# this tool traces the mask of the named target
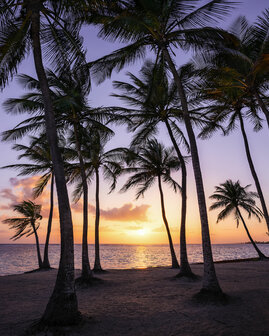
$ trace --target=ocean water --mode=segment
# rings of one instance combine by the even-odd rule
[[[159,266],[169,266],[171,262],[168,245],[113,245],[107,244],[100,246],[101,256],[101,264],[104,269],[117,269],[140,268]],[[17,274],[32,270],[38,267],[37,260],[36,249],[35,245],[27,244],[0,244],[0,276],[13,274]],[[219,244],[212,245],[214,261],[239,259],[257,257],[256,252],[250,244]],[[189,261],[192,263],[202,262],[202,248],[200,244],[189,244],[188,251]],[[49,246],[49,258],[52,267],[58,267],[60,251],[60,246],[54,244]],[[81,245],[75,244],[75,268],[81,268]],[[264,254],[269,256],[269,244],[259,244],[258,246]],[[91,266],[93,266],[94,258],[94,246],[89,244],[89,253]],[[179,245],[174,245],[178,256],[179,253]],[[43,245],[40,246],[43,254]]]

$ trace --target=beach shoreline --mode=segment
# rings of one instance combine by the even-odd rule
[[[199,304],[193,299],[193,295],[198,292],[201,287],[201,281],[192,281],[184,279],[174,279],[178,271],[167,267],[154,267],[143,269],[110,270],[97,276],[105,281],[102,284],[77,290],[79,308],[83,316],[88,317],[84,323],[75,327],[69,327],[56,331],[63,335],[109,335],[113,336],[126,335],[150,335],[154,336],[179,335],[205,336],[216,335],[228,336],[237,335],[269,335],[268,327],[269,323],[269,261],[246,261],[242,262],[234,262],[216,263],[216,270],[223,290],[231,299],[228,305]],[[0,335],[22,335],[29,326],[41,317],[54,285],[57,269],[53,269],[49,271],[28,273],[0,277],[0,299],[2,310],[0,318]],[[192,268],[196,275],[202,276],[203,268],[202,264],[193,264]],[[46,335],[45,331],[36,335]],[[75,272],[79,276],[79,269]]]

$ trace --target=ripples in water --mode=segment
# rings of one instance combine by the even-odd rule
[[[104,269],[118,269],[141,268],[161,266],[170,266],[170,257],[168,245],[108,245],[101,245],[101,264]],[[11,244],[0,245],[0,275],[16,274],[35,269],[38,267],[36,253],[36,249],[35,245]],[[217,245],[212,245],[214,261],[239,259],[256,257],[257,255],[252,246],[248,244],[221,244]],[[198,244],[189,244],[188,249],[189,261],[192,263],[202,262],[202,247]],[[59,263],[60,245],[50,245],[49,250],[49,255],[51,266],[57,268]],[[75,244],[75,268],[81,268],[81,245]],[[269,256],[269,244],[260,244],[259,246],[263,253]],[[93,266],[94,246],[89,244],[89,251],[91,266]],[[179,245],[174,245],[178,255]],[[41,245],[42,253],[44,247]]]

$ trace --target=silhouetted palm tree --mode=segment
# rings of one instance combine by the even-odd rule
[[[249,143],[246,131],[244,119],[249,120],[254,126],[254,131],[259,131],[262,127],[262,121],[257,113],[255,101],[252,100],[242,92],[242,86],[234,76],[234,71],[221,66],[219,67],[202,69],[203,74],[200,83],[201,96],[205,107],[200,109],[200,111],[204,110],[207,116],[208,120],[212,120],[212,123],[208,123],[200,134],[201,137],[206,138],[222,126],[225,135],[236,129],[238,123],[243,138],[246,155],[252,176],[259,196],[267,226],[269,228],[269,215],[262,189],[255,167],[251,154]]]
[[[158,126],[163,123],[167,130],[171,141],[175,149],[180,165],[182,174],[181,189],[181,195],[182,199],[181,210],[180,241],[180,271],[178,277],[182,276],[193,277],[194,275],[191,270],[188,260],[187,254],[186,237],[187,188],[187,173],[185,160],[179,145],[189,152],[189,146],[183,132],[177,123],[177,120],[182,121],[182,114],[175,84],[169,82],[165,67],[162,60],[157,64],[147,60],[141,69],[139,77],[129,72],[127,75],[130,81],[126,82],[113,81],[114,88],[121,90],[121,94],[113,94],[113,96],[119,98],[127,104],[128,108],[115,108],[117,112],[123,114],[133,122],[128,126],[131,131],[135,132],[131,146],[141,146],[150,136],[155,135],[158,131]],[[180,69],[180,75],[184,80],[188,72],[187,66]],[[199,115],[199,122],[201,123],[201,115]],[[192,115],[194,122],[196,116]]]
[[[145,57],[147,49],[154,51],[158,55],[163,55],[172,74],[178,91],[185,124],[189,140],[198,199],[202,231],[202,242],[204,261],[204,272],[202,294],[217,296],[222,294],[216,275],[212,254],[205,196],[198,152],[195,136],[190,119],[186,93],[172,57],[174,49],[187,50],[192,47],[197,48],[214,48],[223,36],[223,31],[204,26],[216,21],[220,17],[227,14],[235,3],[225,0],[213,0],[206,3],[197,8],[198,1],[172,0],[161,1],[157,0],[132,0],[127,2],[119,2],[118,9],[114,8],[115,14],[102,18],[97,16],[88,21],[101,25],[100,37],[118,40],[130,44],[92,63],[93,71],[100,81],[111,75],[113,69],[121,70],[125,65],[132,64],[137,60]]]
[[[127,181],[121,190],[126,191],[132,188],[138,188],[136,195],[137,199],[142,196],[154,183],[157,180],[160,196],[162,216],[164,222],[168,237],[172,262],[172,268],[179,268],[179,266],[174,249],[165,209],[164,195],[162,185],[162,181],[172,187],[175,192],[182,189],[179,185],[171,176],[171,171],[175,171],[179,170],[180,166],[178,159],[174,155],[174,148],[165,148],[162,144],[158,143],[156,139],[147,140],[147,141],[144,147],[138,152],[130,151],[127,155],[127,163],[132,167],[128,168],[125,168],[125,171],[132,174]]]
[[[252,238],[250,234],[244,219],[241,213],[240,209],[245,210],[247,213],[249,218],[253,215],[260,221],[263,215],[260,209],[256,205],[255,200],[258,196],[257,193],[251,192],[247,190],[250,186],[250,185],[243,187],[241,186],[239,181],[235,182],[228,180],[218,186],[215,187],[215,192],[209,198],[215,201],[210,207],[210,210],[220,209],[223,208],[219,214],[218,213],[217,222],[223,220],[230,215],[234,214],[238,227],[240,220],[241,220],[248,236],[253,246],[257,252],[260,259],[268,259],[259,249]]]
[[[102,271],[100,256],[99,226],[100,224],[100,202],[99,198],[100,188],[100,169],[104,179],[110,183],[110,193],[114,190],[116,186],[117,178],[122,170],[122,164],[119,160],[124,156],[117,149],[113,150],[105,151],[104,148],[111,135],[110,133],[97,132],[97,129],[91,129],[87,134],[85,133],[82,140],[81,152],[83,157],[86,177],[89,184],[95,176],[96,189],[95,190],[96,211],[95,222],[95,261],[93,270],[97,272]],[[74,200],[78,202],[83,192],[82,183],[77,164],[71,164],[70,167],[71,173],[69,178],[70,182],[78,182],[74,192]]]
[[[72,324],[80,320],[77,303],[74,280],[74,265],[73,228],[70,207],[66,185],[63,163],[57,142],[57,132],[52,102],[43,62],[44,54],[55,67],[71,62],[79,55],[82,61],[81,41],[78,35],[80,24],[75,24],[71,16],[73,3],[63,0],[57,2],[48,0],[25,0],[21,1],[15,0],[2,0],[0,7],[0,87],[3,88],[11,77],[16,73],[19,65],[32,50],[36,72],[40,83],[45,110],[46,132],[51,152],[57,192],[60,218],[61,236],[61,256],[57,279],[53,292],[42,318],[42,324]]]
[[[13,205],[13,210],[19,214],[24,217],[9,218],[4,220],[3,219],[3,223],[8,224],[11,229],[15,229],[16,233],[12,237],[11,239],[16,240],[20,238],[25,235],[28,237],[33,234],[35,235],[36,244],[38,261],[39,268],[42,268],[42,260],[40,252],[39,240],[38,236],[37,231],[40,225],[38,221],[42,219],[42,216],[40,215],[41,209],[41,205],[38,205],[33,202],[29,200],[27,201],[22,201],[21,203]]]
[[[30,146],[20,144],[16,144],[12,147],[14,150],[22,152],[18,157],[19,160],[25,158],[31,162],[29,163],[19,163],[2,167],[2,168],[7,169],[14,169],[19,170],[19,176],[33,175],[37,175],[42,174],[39,178],[33,190],[33,197],[36,198],[40,196],[43,192],[45,188],[50,181],[50,208],[48,220],[46,239],[44,249],[44,255],[42,264],[42,268],[50,268],[48,253],[49,242],[51,230],[53,214],[54,202],[54,177],[53,166],[51,158],[50,151],[47,141],[44,134],[37,137],[30,137]],[[64,147],[63,140],[61,139],[59,147],[64,161],[67,160],[70,154],[68,149]]]

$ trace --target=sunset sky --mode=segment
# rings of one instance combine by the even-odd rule
[[[164,244],[168,242],[161,215],[159,194],[156,185],[146,193],[144,198],[135,201],[135,190],[127,193],[118,193],[126,178],[120,178],[117,190],[110,194],[104,181],[101,181],[101,213],[100,236],[101,243],[130,244]],[[228,179],[239,180],[244,185],[251,184],[253,192],[255,188],[246,159],[241,135],[236,131],[228,137],[217,135],[206,141],[199,140],[198,144],[206,194],[207,198],[214,190],[214,186]],[[11,205],[24,199],[32,199],[31,192],[38,177],[16,177],[16,171],[8,170],[1,170],[0,181],[0,221],[12,215]],[[264,129],[258,133],[254,133],[250,124],[247,128],[252,155],[268,206],[269,206],[269,176],[268,172],[269,160],[269,130],[264,122]],[[232,217],[216,225],[216,212],[209,212],[210,231],[213,243],[230,243],[247,241],[246,234],[241,224],[238,229]],[[188,164],[188,199],[187,222],[187,235],[188,243],[201,243],[200,224],[195,187],[191,164]],[[95,84],[88,100],[92,106],[99,106],[122,105],[117,99],[109,96],[113,92],[112,85],[112,80],[126,80],[125,72],[129,71],[137,73],[143,64],[140,62],[135,65],[124,70],[120,74],[114,73],[111,79],[96,87]],[[97,31],[88,27],[83,29],[83,34],[89,60],[93,60],[104,55],[121,46],[120,44],[107,42],[97,38]],[[167,214],[175,244],[179,242],[180,206],[181,202],[180,195],[164,187]],[[11,116],[6,114],[1,104],[8,98],[19,97],[24,91],[14,79],[0,95],[1,113],[0,132],[14,127],[19,121],[23,120],[25,116]],[[225,21],[218,25],[226,28],[238,15],[246,15],[251,23],[268,5],[268,0],[244,0]],[[80,244],[82,235],[82,203],[72,204],[75,242]],[[11,151],[12,143],[0,143],[1,166],[17,163],[17,152]],[[266,224],[253,219],[248,221],[250,231],[255,240],[264,241],[269,239],[266,233]],[[35,202],[42,204],[43,221],[39,231],[42,244],[44,239],[49,208],[49,189]],[[108,145],[108,149],[120,146],[127,146],[131,136],[124,127],[117,127],[115,131],[115,136]],[[94,237],[94,191],[94,182],[90,187],[90,203],[89,207],[90,217],[90,226],[89,239],[92,244]],[[24,73],[35,76],[32,55],[19,67],[19,73]],[[12,233],[5,224],[0,223],[0,243],[12,243],[9,239]],[[51,243],[59,243],[59,228],[57,207],[55,207],[55,213]],[[158,140],[171,147],[166,131],[161,129]],[[178,66],[187,62],[190,56],[178,53],[176,59]],[[20,239],[17,243],[34,243],[34,237]],[[173,176],[180,181],[180,172]],[[211,202],[207,200],[208,208]]]

